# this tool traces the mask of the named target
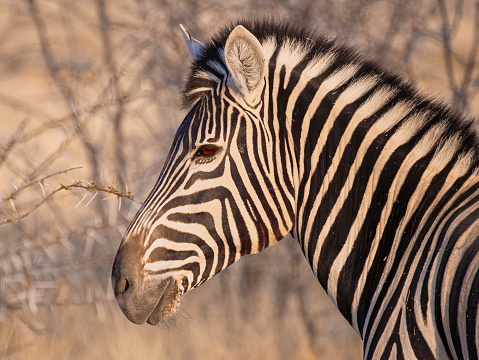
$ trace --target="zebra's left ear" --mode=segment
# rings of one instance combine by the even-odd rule
[[[181,24],[180,23],[180,28],[182,35],[183,38],[187,46],[190,53],[191,59],[194,61],[198,60],[200,56],[205,45],[192,37],[191,36]]]
[[[252,93],[258,88],[264,75],[264,67],[265,60],[262,46],[256,37],[241,25],[237,25],[230,34],[226,42],[224,50],[225,60],[235,86],[239,93],[244,96]]]

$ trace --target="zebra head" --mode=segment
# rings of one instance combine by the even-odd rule
[[[193,60],[192,70],[183,97],[194,105],[178,129],[163,169],[155,186],[126,232],[115,259],[112,274],[112,282],[116,298],[125,315],[134,323],[157,324],[172,316],[178,308],[180,295],[201,284],[245,255],[256,253],[283,238],[293,228],[293,206],[292,165],[284,159],[292,158],[287,136],[279,124],[272,125],[267,106],[268,71],[265,50],[259,40],[243,26],[239,25],[227,34],[223,43],[203,44],[194,39],[182,28],[183,35]]]

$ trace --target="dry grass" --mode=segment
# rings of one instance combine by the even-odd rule
[[[61,306],[52,308],[45,329],[39,334],[33,334],[22,322],[15,320],[0,330],[1,347],[0,357],[11,352],[10,359],[58,359],[152,359],[226,359],[237,358],[260,359],[344,359],[359,358],[361,347],[359,340],[335,309],[321,288],[316,286],[314,278],[305,262],[299,264],[304,295],[308,305],[306,312],[314,320],[316,336],[314,348],[310,345],[306,327],[299,318],[301,305],[294,294],[282,294],[287,303],[278,305],[278,285],[270,281],[273,271],[284,272],[279,266],[275,269],[267,269],[277,256],[292,256],[283,253],[289,248],[295,251],[293,258],[301,255],[293,240],[289,239],[284,246],[274,246],[261,256],[253,256],[248,260],[251,274],[258,282],[245,294],[239,289],[244,288],[237,273],[240,269],[234,266],[220,277],[216,277],[201,287],[184,296],[182,309],[175,320],[163,327],[138,326],[128,322],[113,301],[104,305],[100,317],[93,306]]]

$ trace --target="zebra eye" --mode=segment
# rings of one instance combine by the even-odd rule
[[[208,145],[201,145],[197,150],[194,157],[210,158],[217,154],[219,147],[211,144],[206,144]]]

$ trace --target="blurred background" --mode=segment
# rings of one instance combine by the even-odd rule
[[[174,320],[157,327],[132,325],[122,314],[113,297],[109,278],[113,258],[126,228],[157,179],[174,134],[187,109],[181,109],[179,94],[189,66],[189,56],[177,26],[182,23],[195,38],[205,41],[215,30],[239,17],[273,16],[309,26],[350,44],[416,84],[425,92],[444,99],[465,116],[479,116],[479,0],[470,0],[230,0],[0,0],[0,359],[359,359],[363,356],[360,339],[342,318],[318,284],[294,239],[288,238],[260,254],[246,258],[183,297],[181,310]]]

